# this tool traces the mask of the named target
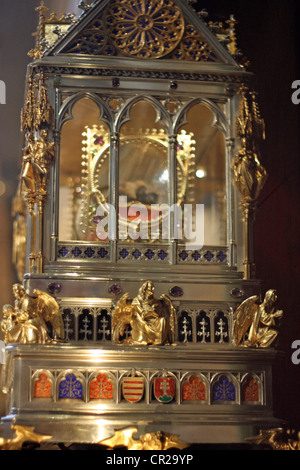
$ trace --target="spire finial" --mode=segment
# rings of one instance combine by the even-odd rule
[[[49,10],[45,5],[43,0],[41,0],[41,1],[40,5],[34,10],[38,12],[39,16],[37,31],[32,35],[36,37],[36,41],[35,48],[29,51],[28,55],[33,58],[38,60],[42,57],[45,49],[45,26],[46,14]]]

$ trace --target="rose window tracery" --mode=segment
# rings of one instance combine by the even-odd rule
[[[184,30],[184,19],[182,13],[173,0],[119,0],[117,1],[112,1],[107,10],[106,25],[109,35],[114,46],[126,55],[130,55],[140,58],[156,58],[164,56],[174,50],[183,36]]]

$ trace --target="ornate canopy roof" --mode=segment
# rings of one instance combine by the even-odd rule
[[[36,34],[37,40],[36,47],[29,53],[36,59],[64,56],[71,57],[89,57],[98,58],[111,57],[152,60],[185,61],[197,63],[225,64],[240,70],[244,68],[236,61],[237,51],[234,27],[235,21],[232,17],[222,24],[209,22],[205,20],[202,13],[197,13],[191,6],[189,0],[96,0],[92,5],[80,4],[83,12],[79,18],[69,15],[58,18],[53,14],[47,18],[46,14],[47,8],[42,4],[36,9],[39,13],[39,26]]]

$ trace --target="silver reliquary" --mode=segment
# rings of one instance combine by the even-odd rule
[[[272,368],[279,354],[274,347],[282,312],[276,308],[277,293],[271,288],[265,295],[255,275],[252,230],[257,201],[267,176],[259,152],[260,140],[264,138],[264,122],[260,115],[251,76],[238,53],[233,17],[217,27],[200,15],[185,0],[97,0],[91,5],[82,4],[81,17],[49,15],[43,4],[38,8],[39,24],[26,79],[25,103],[22,112],[23,151],[20,184],[14,207],[14,257],[20,282],[13,286],[15,305],[4,305],[1,326],[6,341],[6,362],[1,387],[7,394],[7,415],[2,419],[5,425],[33,426],[37,434],[47,435],[51,442],[119,445],[129,428],[134,428],[141,449],[151,447],[148,436],[170,436],[174,447],[183,445],[243,443],[260,429],[277,425],[272,406]]]

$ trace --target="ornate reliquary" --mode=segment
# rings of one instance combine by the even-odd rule
[[[145,436],[178,436],[178,445],[243,442],[259,428],[276,425],[272,410],[272,367],[278,354],[274,348],[281,311],[276,310],[276,291],[260,292],[260,283],[255,277],[252,229],[257,200],[266,178],[259,151],[260,140],[264,138],[264,123],[260,115],[252,81],[237,48],[233,17],[223,24],[210,22],[183,0],[98,0],[89,6],[81,1],[82,15],[57,17],[40,4],[36,46],[29,52],[34,61],[28,66],[22,124],[24,141],[19,191],[15,198],[14,257],[20,282],[14,286],[15,306],[5,305],[1,326],[5,334],[7,359],[2,388],[9,395],[6,424],[33,425],[36,432],[58,442],[121,444],[127,427],[141,434],[141,448],[145,448]]]

